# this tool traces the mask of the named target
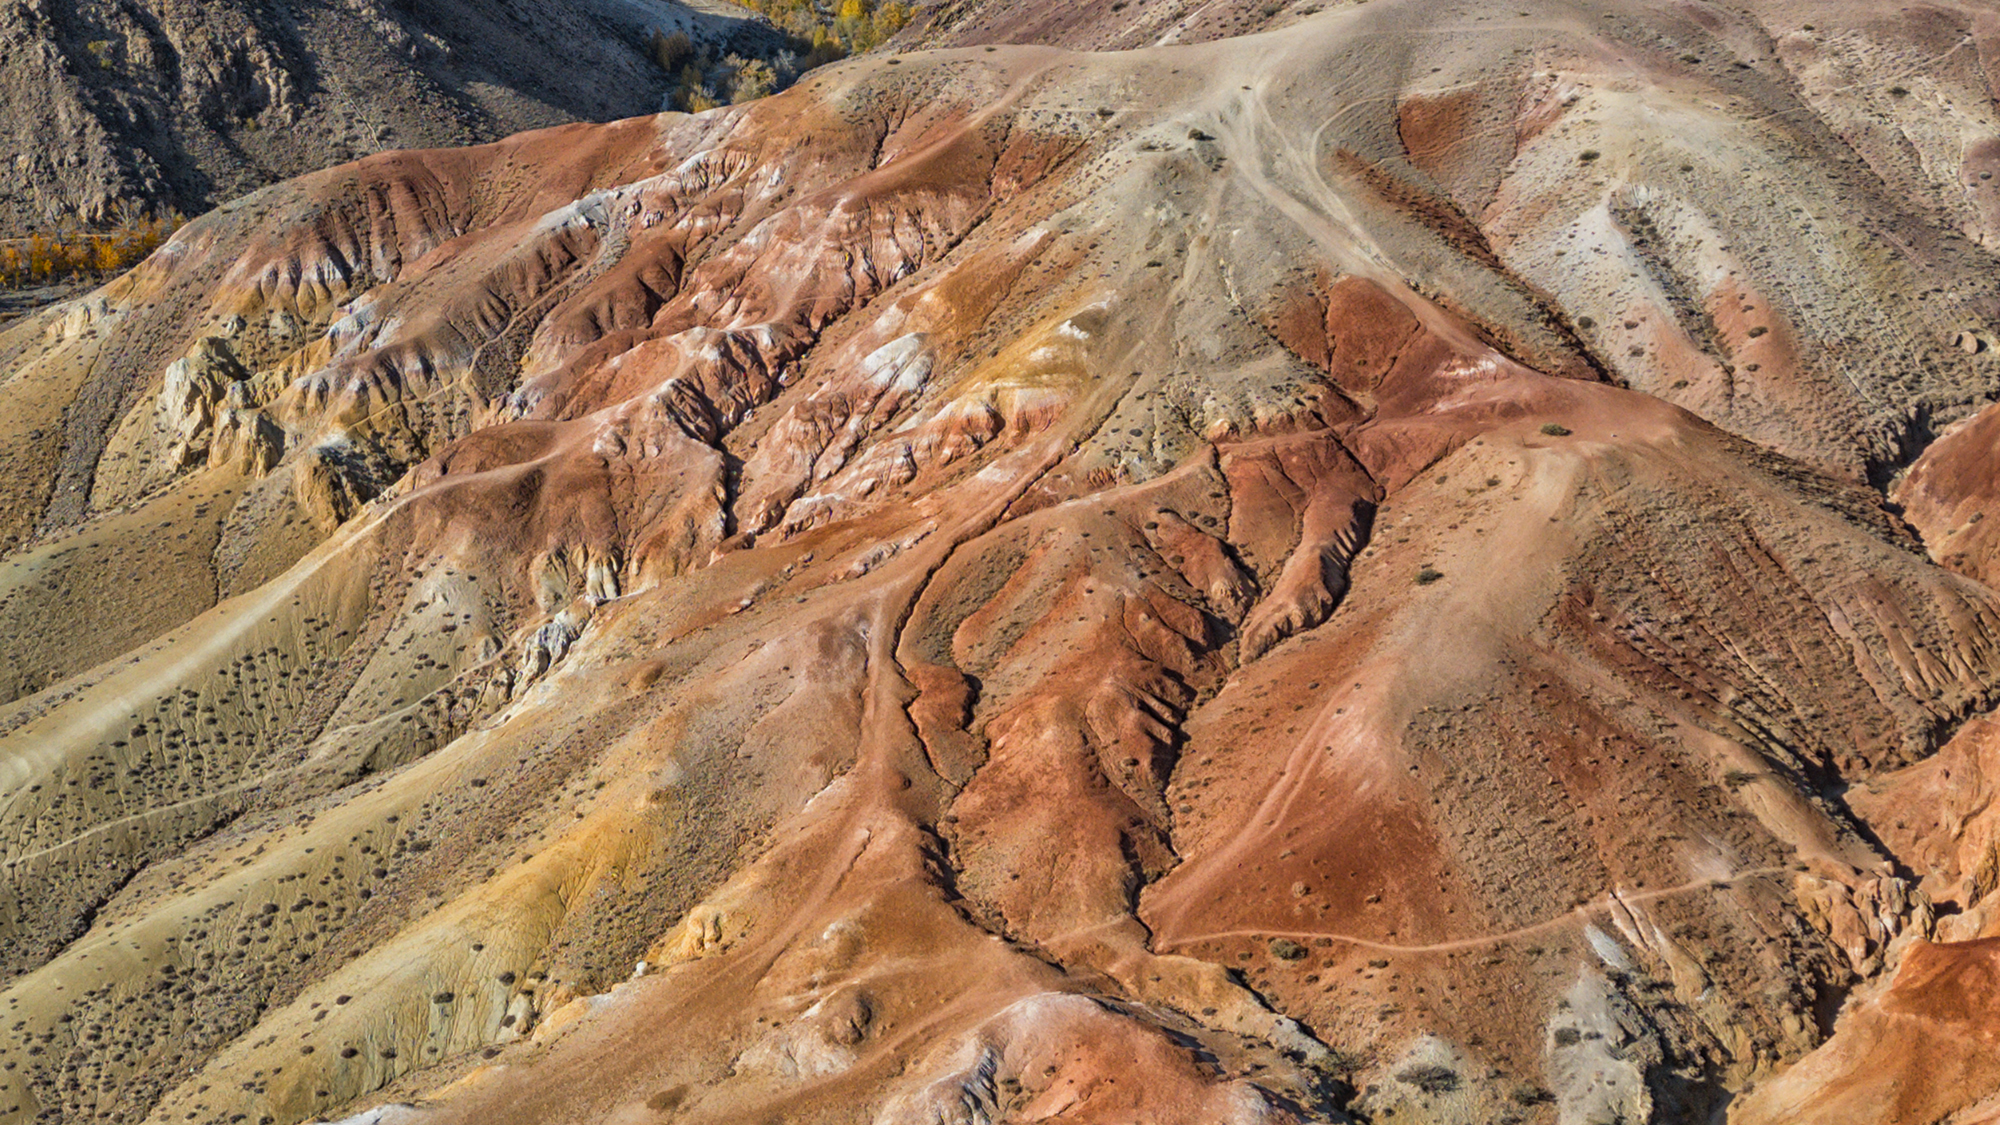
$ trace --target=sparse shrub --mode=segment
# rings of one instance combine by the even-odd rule
[[[771,64],[759,59],[748,59],[733,54],[726,57],[724,61],[730,72],[727,78],[727,90],[730,103],[735,104],[767,96],[776,90],[778,78]]]
[[[1366,1068],[1372,1059],[1365,1051],[1348,1049],[1337,1046],[1329,1046],[1325,1056],[1311,1063],[1314,1069],[1325,1075],[1340,1077],[1350,1076]]]
[[[1580,162],[1588,163],[1594,162],[1600,158],[1601,154],[1598,150],[1585,150],[1579,156]]]
[[[1269,946],[1271,952],[1274,957],[1287,961],[1296,961],[1301,960],[1307,956],[1308,950],[1304,946],[1285,938],[1275,938],[1270,941]]]
[[[1436,582],[1444,578],[1444,574],[1426,565],[1416,575],[1414,580],[1417,585],[1428,585]]]
[[[1733,769],[1726,772],[1723,777],[1724,784],[1732,790],[1740,789],[1744,786],[1756,781],[1759,777],[1755,773],[1738,769]]]
[[[651,55],[664,72],[673,73],[695,52],[688,34],[680,30],[666,35],[655,29],[650,42]]]
[[[1554,1030],[1553,1038],[1556,1045],[1565,1047],[1577,1045],[1581,1040],[1581,1034],[1576,1028],[1565,1027]]]
[[[1397,1072],[1395,1076],[1398,1080],[1415,1087],[1427,1094],[1435,1095],[1455,1091],[1460,1085],[1459,1074],[1443,1064],[1416,1064]]]
[[[711,85],[705,72],[707,68],[699,61],[691,61],[682,66],[670,98],[671,107],[690,113],[697,113],[728,104]]]
[[[1515,1103],[1525,1106],[1531,1106],[1550,1103],[1555,1100],[1554,1095],[1548,1090],[1537,1085],[1524,1083],[1515,1087],[1510,1096]]]
[[[655,35],[654,56],[675,78],[662,100],[662,108],[694,113],[762,98],[788,87],[803,71],[844,56],[845,52],[837,41],[821,31],[810,48],[802,38],[792,42],[807,53],[788,47],[773,52],[769,57],[748,57],[732,52],[719,57],[707,50],[697,50],[680,34],[663,37]]]
[[[1572,431],[1559,423],[1550,422],[1542,424],[1539,431],[1544,435],[1557,437],[1569,435]]]

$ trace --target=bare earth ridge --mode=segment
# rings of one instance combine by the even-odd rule
[[[534,131],[481,147],[382,153],[225,204],[118,282],[0,331],[0,1083],[0,1122],[1542,1122],[2000,1121],[2000,725],[1995,471],[2000,17],[1978,4],[1370,3],[1200,13],[979,1],[925,14],[905,39],[948,46],[851,60],[747,107]]]

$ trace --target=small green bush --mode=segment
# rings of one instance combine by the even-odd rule
[[[1443,573],[1427,566],[1417,573],[1414,580],[1417,585],[1427,585],[1437,582],[1444,577]]]
[[[1567,436],[1573,431],[1558,423],[1550,422],[1543,424],[1540,428],[1540,432],[1545,435],[1558,437]]]

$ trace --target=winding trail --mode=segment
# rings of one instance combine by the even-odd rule
[[[1556,931],[1589,919],[1593,914],[1610,911],[1614,906],[1628,907],[1706,889],[1717,890],[1755,878],[1782,873],[1790,869],[1781,865],[1742,870],[1725,879],[1702,879],[1667,888],[1628,895],[1614,891],[1578,907],[1567,914],[1511,930],[1481,936],[1421,945],[1400,945],[1379,942],[1349,934],[1323,931],[1244,928],[1179,937],[1160,942],[1156,950],[1162,952],[1216,940],[1245,937],[1254,938],[1329,939],[1366,949],[1399,954],[1419,954],[1467,951]]]

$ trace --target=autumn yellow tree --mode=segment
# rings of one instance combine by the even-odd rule
[[[878,8],[874,14],[873,23],[877,41],[885,40],[907,25],[912,17],[913,11],[910,5],[902,0],[892,0]]]
[[[26,250],[28,265],[27,275],[30,281],[44,279],[53,274],[56,260],[52,241],[45,235],[38,233],[30,236]]]
[[[107,275],[120,269],[126,262],[126,250],[114,238],[103,236],[96,236],[92,239],[91,258],[91,267],[101,274]]]
[[[104,278],[135,265],[163,244],[185,219],[171,210],[163,215],[148,215],[134,207],[113,207],[107,228],[93,230],[71,220],[52,231],[35,231],[23,237],[0,242],[0,284],[21,285],[52,281],[89,273]]]

